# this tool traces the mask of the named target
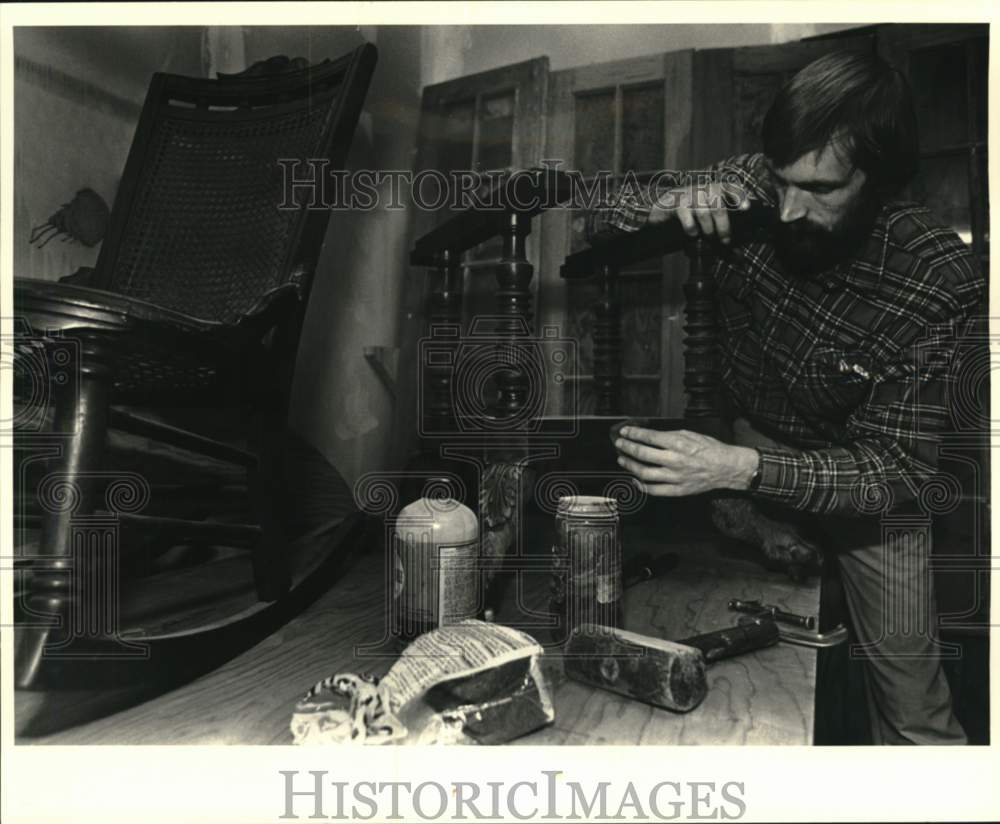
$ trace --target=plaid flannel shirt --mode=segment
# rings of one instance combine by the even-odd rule
[[[862,251],[854,258],[812,279],[786,275],[766,239],[721,251],[714,264],[722,379],[730,415],[746,417],[758,430],[787,447],[760,449],[760,481],[754,496],[807,512],[849,515],[872,514],[919,496],[921,486],[936,472],[940,435],[950,427],[954,352],[968,320],[985,298],[987,285],[970,251],[953,230],[934,224],[926,208],[913,204],[891,203],[884,206]],[[588,232],[592,239],[645,226],[654,192],[631,186],[589,215]],[[738,176],[753,197],[774,206],[776,199],[762,154],[736,156],[713,166],[711,170]]]

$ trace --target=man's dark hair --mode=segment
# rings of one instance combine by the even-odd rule
[[[835,52],[819,58],[798,72],[780,91],[765,117],[762,130],[764,152],[778,168],[788,165],[807,153],[823,147],[834,137],[842,139],[847,158],[865,172],[870,182],[880,189],[892,192],[904,186],[916,174],[919,150],[916,120],[910,87],[901,73],[873,54]]]

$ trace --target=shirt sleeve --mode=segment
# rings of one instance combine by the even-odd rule
[[[783,448],[760,447],[760,480],[754,496],[813,513],[859,516],[880,514],[901,503],[917,499],[924,484],[936,473],[940,438],[952,423],[949,408],[954,404],[956,384],[955,368],[960,342],[969,319],[962,317],[929,326],[921,337],[904,346],[891,363],[866,377],[873,383],[866,400],[848,419],[845,443],[836,447],[803,451]]]
[[[651,210],[658,199],[664,198],[670,190],[685,182],[702,183],[717,181],[723,184],[738,184],[749,193],[751,198],[760,200],[769,205],[774,205],[775,200],[764,157],[761,153],[736,155],[711,165],[708,169],[683,173],[662,172],[643,185],[630,172],[622,183],[588,213],[586,235],[589,242],[599,243],[624,233],[639,231],[647,224]]]

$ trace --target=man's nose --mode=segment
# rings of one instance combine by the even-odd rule
[[[794,187],[788,186],[781,194],[779,215],[781,222],[789,223],[799,219],[805,216],[806,212],[803,193]]]

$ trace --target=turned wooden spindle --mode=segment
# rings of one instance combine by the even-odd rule
[[[538,349],[530,339],[533,335],[530,285],[534,270],[526,255],[526,242],[532,219],[546,209],[569,199],[572,193],[571,180],[568,175],[551,169],[531,169],[510,173],[493,182],[489,191],[482,193],[491,207],[472,206],[460,212],[417,240],[410,255],[411,265],[439,267],[441,253],[446,250],[457,260],[457,255],[500,236],[503,240],[503,255],[497,262],[489,264],[497,271],[497,306],[499,318],[489,331],[500,341],[496,346],[497,370],[488,367],[469,376],[474,397],[459,399],[468,401],[469,414],[478,417],[487,409],[484,419],[504,418],[514,430],[520,427],[522,417],[542,414],[545,398],[540,394],[545,388],[537,360]],[[440,288],[436,300],[443,300],[445,293],[458,298],[457,285]],[[443,370],[435,375],[438,389],[444,389]],[[473,336],[478,334],[481,327],[475,323],[468,332]],[[423,411],[429,411],[430,391]],[[442,400],[436,411],[445,412]],[[453,397],[451,407],[460,412]],[[476,424],[463,418],[459,422]]]
[[[37,565],[25,589],[24,605],[28,614],[16,652],[17,685],[24,688],[35,682],[45,652],[70,642],[74,636],[73,617],[82,611],[89,612],[95,605],[80,602],[79,563],[74,576],[74,553],[79,546],[73,523],[75,516],[92,514],[99,506],[103,490],[95,471],[101,469],[100,462],[108,427],[108,396],[111,388],[113,349],[100,335],[80,335],[78,358],[79,387],[74,391],[70,385],[56,390],[53,430],[66,438],[62,459],[42,481],[38,501],[43,511],[38,551],[31,556]]]
[[[462,286],[460,254],[446,250],[436,256],[437,266],[429,271],[430,291],[428,297],[428,345],[423,348],[424,413],[424,431],[436,433],[451,431],[455,424],[455,411],[452,393],[452,378],[461,332]]]
[[[620,415],[622,382],[621,370],[622,348],[618,269],[612,263],[602,262],[597,273],[599,296],[594,306],[595,319],[593,336],[594,348],[594,367],[596,402],[597,415]]]
[[[689,398],[684,417],[691,428],[711,434],[718,426],[720,411],[720,372],[715,305],[715,284],[711,269],[712,257],[708,244],[703,238],[697,238],[688,244],[687,251],[690,263],[689,276],[683,288],[686,300],[685,315],[685,358],[684,385]]]
[[[510,211],[503,232],[503,255],[497,266],[497,309],[499,317],[494,333],[503,340],[498,344],[497,354],[503,367],[496,372],[497,399],[496,414],[500,417],[511,417],[520,413],[526,406],[531,389],[527,372],[521,365],[524,361],[523,340],[531,335],[533,326],[530,285],[534,270],[526,255],[526,238],[530,231],[531,217]],[[534,391],[540,391],[542,387],[534,387]]]
[[[665,224],[650,225],[633,233],[624,233],[568,256],[560,268],[560,276],[569,280],[591,277],[605,261],[610,261],[620,269],[634,263],[685,249],[690,259],[690,273],[683,290],[686,298],[685,319],[685,357],[684,384],[688,397],[685,413],[685,425],[692,429],[727,439],[727,430],[722,418],[721,367],[716,320],[712,246],[704,238],[688,239],[680,222],[672,221]],[[749,210],[732,215],[733,244],[751,240],[772,225],[776,218],[773,209],[760,203],[752,204]]]

